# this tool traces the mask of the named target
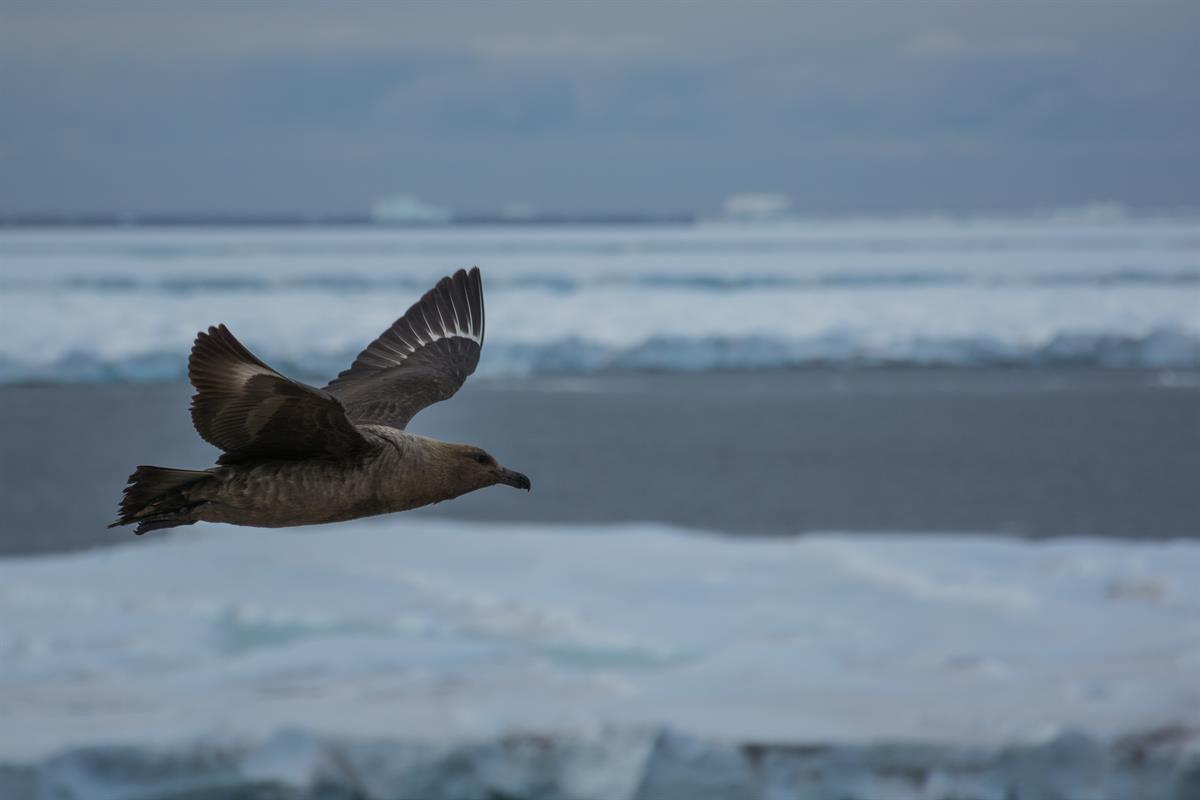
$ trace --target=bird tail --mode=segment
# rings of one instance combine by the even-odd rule
[[[135,534],[140,535],[152,530],[192,524],[197,520],[188,513],[200,503],[189,498],[185,489],[212,476],[210,472],[141,465],[130,476],[119,507],[119,518],[108,526],[109,528],[137,523]]]

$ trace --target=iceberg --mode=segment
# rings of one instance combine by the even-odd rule
[[[453,214],[450,210],[431,205],[410,194],[398,194],[379,199],[372,204],[371,217],[375,222],[383,224],[417,225],[446,224],[452,220]]]

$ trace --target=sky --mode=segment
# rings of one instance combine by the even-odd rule
[[[1117,201],[1139,210],[1200,206],[1200,2],[1087,0],[767,2],[465,2],[362,4],[334,3],[17,2],[0,0],[0,213],[361,213],[378,197],[405,192],[463,212],[487,212],[515,202],[553,213],[706,212],[737,192],[784,192],[802,214],[1010,211]]]

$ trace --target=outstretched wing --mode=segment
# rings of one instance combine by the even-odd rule
[[[217,463],[228,464],[252,458],[297,459],[315,457],[343,457],[371,446],[349,420],[340,402],[329,393],[290,379],[278,373],[247,350],[223,324],[198,334],[189,359],[189,379],[197,391],[192,400],[191,413],[194,425],[201,438],[224,451]]]
[[[359,354],[350,368],[344,371],[325,388],[342,402],[350,419],[359,424],[381,424],[403,429],[421,409],[452,396],[477,367],[484,336],[484,312],[481,277],[477,267],[443,278],[386,331]]]

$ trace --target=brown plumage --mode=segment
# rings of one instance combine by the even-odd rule
[[[190,413],[199,436],[223,451],[215,467],[201,471],[139,466],[129,479],[114,526],[136,524],[135,533],[205,521],[271,527],[326,523],[417,508],[500,483],[529,490],[528,477],[503,467],[481,448],[420,437],[404,430],[411,418],[426,406],[451,397],[476,369],[484,337],[484,312],[481,277],[477,267],[443,279],[357,357],[351,366],[321,390],[286,377],[253,355],[221,324],[198,334],[189,359],[189,378],[195,389]]]

